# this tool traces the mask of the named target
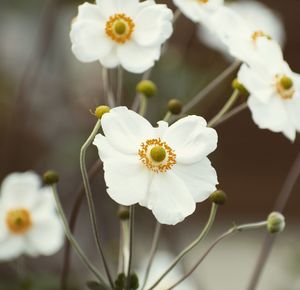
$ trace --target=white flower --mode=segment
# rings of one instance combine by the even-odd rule
[[[262,129],[268,129],[274,132],[282,132],[288,138],[293,141],[296,135],[296,131],[300,131],[300,75],[292,72],[288,64],[283,60],[283,56],[280,47],[274,43],[266,40],[262,41],[257,44],[258,56],[255,62],[251,63],[250,67],[245,64],[242,66],[238,74],[239,81],[247,88],[250,93],[248,104],[251,111],[255,123]]]
[[[217,10],[214,14],[211,20],[211,24],[210,28],[219,38],[225,45],[228,48],[229,52],[233,57],[238,59],[247,63],[251,62],[254,57],[255,59],[257,52],[257,43],[261,41],[261,39],[265,40],[266,39],[271,42],[276,42],[272,38],[269,31],[264,31],[262,27],[257,23],[253,21],[250,21],[240,15],[233,10],[226,7],[224,7]]]
[[[137,203],[150,209],[161,224],[175,224],[181,221],[187,216],[193,213],[195,209],[195,203],[207,199],[214,190],[217,183],[216,173],[206,156],[217,148],[217,134],[214,129],[206,127],[206,122],[202,117],[194,116],[188,116],[178,121],[169,127],[167,122],[162,121],[158,122],[158,127],[154,128],[146,119],[125,107],[116,107],[102,117],[102,126],[105,137],[99,133],[93,142],[98,148],[100,157],[103,161],[108,194],[118,203],[127,206]]]
[[[150,273],[148,281],[145,288],[147,289],[153,285],[167,268],[168,268],[173,261],[175,257],[168,252],[161,251],[156,254]],[[184,276],[184,272],[182,268],[177,266],[163,279],[159,285],[152,290],[164,290],[168,289],[175,283]],[[179,289],[184,290],[195,290],[200,288],[191,281],[191,279],[188,279],[180,284]],[[142,263],[139,273],[139,277],[143,277],[144,272],[147,266],[148,260],[150,258],[146,257]]]
[[[185,16],[194,22],[200,22],[205,25],[209,25],[209,21],[211,16],[219,7],[223,5],[224,1],[225,0],[173,0],[174,4],[178,7]]]
[[[99,60],[104,67],[111,68],[121,65],[127,70],[134,73],[142,73],[154,65],[154,61],[158,60],[160,56],[161,44],[167,40],[172,34],[172,20],[173,16],[172,11],[162,4],[157,4],[152,0],[145,1],[140,3],[139,0],[97,0],[95,4],[85,3],[79,6],[79,10],[78,15],[72,24],[70,35],[72,46],[72,51],[79,60],[85,62],[91,62]]]
[[[261,2],[255,1],[249,0],[251,1],[235,1],[224,4],[244,19],[256,26],[258,30],[265,31],[275,40],[282,46],[284,45],[285,37],[285,31],[283,23],[281,17],[273,10]],[[226,47],[215,34],[214,32],[210,30],[205,26],[199,25],[198,30],[198,35],[201,41],[203,41],[206,45],[223,53],[228,57],[228,52]]]
[[[1,186],[0,207],[0,260],[8,260],[16,258],[22,254],[26,254],[31,256],[46,255],[51,255],[58,251],[62,246],[64,241],[64,236],[63,229],[55,209],[55,205],[50,188],[48,187],[41,188],[41,183],[38,175],[32,172],[27,172],[23,173],[12,173],[5,178]]]

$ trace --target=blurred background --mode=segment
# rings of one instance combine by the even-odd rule
[[[1,181],[9,172],[32,170],[42,173],[49,168],[57,170],[61,177],[59,188],[63,204],[68,215],[75,200],[76,188],[80,185],[79,150],[95,123],[95,118],[88,111],[105,102],[101,80],[101,68],[99,63],[82,64],[72,55],[69,37],[70,23],[77,13],[77,6],[83,2],[72,0],[0,0],[0,177]],[[199,255],[212,240],[235,222],[239,224],[264,219],[272,209],[278,194],[290,168],[300,151],[300,137],[293,144],[281,135],[259,129],[252,121],[250,113],[246,110],[218,127],[219,141],[218,149],[210,157],[218,173],[220,186],[228,195],[228,203],[219,212],[215,227],[202,247],[198,249]],[[185,103],[228,66],[233,61],[219,50],[209,48],[206,32],[182,16],[177,22],[167,50],[155,67],[151,77],[158,87],[158,95],[150,101],[147,116],[153,124],[165,115],[168,99],[179,98]],[[264,230],[240,234],[224,242],[212,253],[191,278],[200,290],[236,290],[245,289],[252,272],[265,235]],[[278,237],[257,290],[300,290],[300,182],[295,187],[284,213],[287,220],[287,230]],[[279,39],[284,49],[286,59],[294,71],[300,72],[299,0],[268,0],[259,2],[273,10],[277,22]],[[118,246],[119,226],[116,214],[117,206],[106,194],[102,168],[92,182],[96,201],[98,218],[106,250],[112,257],[111,264],[115,267]],[[210,205],[206,202],[198,205],[196,213],[176,227],[163,227],[161,248],[176,253],[197,235],[207,219]],[[33,287],[23,289],[57,289],[62,266],[63,251],[50,258],[25,259],[26,269],[33,281]],[[208,119],[214,116],[230,94],[233,75],[190,111]],[[149,250],[155,223],[150,211],[139,208],[136,229],[136,262]],[[94,249],[85,202],[80,212],[76,229],[76,236],[89,255],[93,257]],[[20,289],[13,263],[0,263],[0,290]],[[69,281],[71,289],[83,289],[88,276],[77,258],[73,256]],[[135,86],[142,76],[124,73],[125,83],[122,96],[129,107],[135,95]],[[90,148],[88,156],[90,166],[97,157],[96,148]],[[197,255],[193,255],[182,265],[187,268]],[[116,78],[116,71],[111,71],[110,77],[113,84]],[[157,2],[165,3],[175,11],[171,0]]]

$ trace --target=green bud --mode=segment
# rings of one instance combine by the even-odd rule
[[[120,273],[115,281],[115,290],[121,290],[125,289],[126,283],[126,277],[124,273]]]
[[[182,102],[177,99],[171,99],[168,103],[168,108],[169,112],[170,112],[174,115],[179,115],[181,113],[183,105]]]
[[[217,190],[211,194],[210,197],[210,201],[218,205],[224,205],[227,199],[227,197],[224,191],[220,190]]]
[[[152,81],[148,80],[142,80],[137,84],[136,91],[146,96],[147,97],[151,97],[155,95],[157,91],[157,87],[156,86]]]
[[[238,90],[241,95],[244,96],[248,97],[249,96],[249,92],[248,91],[244,85],[237,80],[239,79],[234,79],[232,83],[232,85],[233,89]]]
[[[280,79],[280,83],[282,87],[286,90],[288,90],[292,88],[294,84],[293,85],[293,81],[290,77],[286,76],[284,76]]]
[[[133,272],[130,276],[130,289],[134,290],[138,289],[139,285],[139,281],[138,276],[134,273]]]
[[[57,172],[52,170],[50,170],[46,171],[43,175],[43,180],[45,184],[49,185],[57,183],[59,180],[59,176]]]
[[[96,107],[95,112],[96,117],[99,119],[101,119],[104,114],[109,112],[110,111],[110,107],[104,105]]]
[[[278,233],[283,231],[285,227],[285,219],[283,215],[281,213],[277,212],[273,212],[268,216],[267,223],[267,228],[269,232],[273,234],[274,233]]]
[[[128,208],[126,207],[121,206],[119,209],[117,214],[120,219],[123,220],[128,220],[130,216],[130,214]]]

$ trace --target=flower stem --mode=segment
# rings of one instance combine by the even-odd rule
[[[63,223],[65,233],[70,243],[74,249],[79,258],[86,267],[98,278],[99,282],[103,283],[105,285],[104,279],[100,273],[98,272],[96,268],[86,256],[74,237],[71,232],[68,223],[67,219],[65,215],[61,204],[58,196],[57,189],[55,184],[53,184],[52,187],[53,194],[55,199],[57,209]]]
[[[168,111],[163,119],[163,121],[164,121],[168,122],[172,116],[172,113],[169,111]]]
[[[92,132],[86,141],[81,148],[80,153],[80,167],[81,171],[86,195],[89,211],[90,219],[92,227],[93,234],[98,251],[102,259],[106,274],[110,284],[112,288],[115,287],[107,264],[102,245],[100,239],[97,224],[96,217],[96,213],[94,204],[90,185],[87,171],[86,166],[86,151],[94,139],[101,126],[101,120],[98,120]]]
[[[155,288],[171,270],[180,262],[182,258],[200,243],[206,236],[210,230],[214,222],[216,215],[218,207],[219,206],[214,203],[213,202],[211,209],[210,215],[208,220],[204,228],[198,237],[187,247],[179,254],[168,268],[160,277],[148,290],[151,290]]]
[[[157,251],[159,238],[161,230],[161,224],[158,222],[157,221],[155,231],[152,243],[152,246],[150,251],[150,255],[148,263],[145,274],[145,276],[143,284],[141,288],[142,290],[145,289],[146,284],[148,279],[153,262],[155,255]]]
[[[121,105],[122,101],[122,94],[123,78],[123,70],[121,66],[118,66],[117,71],[117,99],[116,101],[117,105]]]
[[[201,263],[206,257],[213,249],[216,245],[224,239],[238,232],[244,231],[247,230],[258,229],[264,227],[266,227],[268,221],[264,221],[262,222],[246,224],[238,226],[234,226],[216,239],[211,245],[205,252],[192,268],[190,271],[174,284],[170,287],[167,289],[173,289],[179,285],[180,284],[194,272]]]
[[[128,265],[126,281],[126,290],[130,290],[130,280],[132,264],[133,248],[134,230],[134,223],[135,213],[135,209],[134,205],[131,205],[130,208],[130,226],[129,233],[130,231],[129,242],[129,254]]]
[[[177,9],[174,13],[173,22],[172,20],[173,24],[173,25],[177,22],[179,18],[182,14],[180,9]]]
[[[106,94],[108,104],[110,107],[114,107],[115,105],[115,100],[109,84],[108,72],[107,68],[103,67],[102,68],[102,79],[104,94]]]
[[[140,104],[139,113],[141,116],[145,116],[145,115],[147,108],[147,97],[145,95],[141,94],[140,97]]]
[[[224,115],[228,112],[237,100],[239,96],[239,92],[238,90],[234,90],[233,94],[231,96],[227,101],[220,111],[218,113],[208,124],[209,127],[213,127]]]

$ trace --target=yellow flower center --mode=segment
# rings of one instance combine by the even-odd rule
[[[255,33],[254,31],[252,35],[252,39],[255,43],[256,42],[258,38],[263,37],[267,38],[269,40],[273,39],[271,37],[271,36],[262,31],[255,31]]]
[[[21,209],[16,209],[8,211],[6,218],[6,222],[9,229],[13,234],[22,234],[29,230],[31,228],[32,224],[31,216],[30,212],[26,209],[20,208]]]
[[[197,2],[199,2],[201,4],[205,4],[209,2],[209,0],[197,0]]]
[[[113,40],[120,44],[122,44],[129,40],[130,40],[132,34],[134,30],[135,25],[132,19],[124,14],[114,14],[114,15],[110,17],[106,23],[106,27],[105,30],[107,35]]]
[[[172,168],[172,166],[176,164],[176,155],[174,151],[167,143],[162,141],[159,137],[158,139],[149,139],[142,143],[138,152],[140,159],[144,165],[151,170],[157,173],[161,172],[162,173]]]
[[[287,100],[292,99],[295,92],[293,80],[289,77],[285,75],[280,75],[282,76],[277,75],[276,78],[276,89],[279,95],[282,99]]]

